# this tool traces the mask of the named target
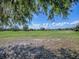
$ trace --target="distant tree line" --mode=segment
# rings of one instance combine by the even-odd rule
[[[1,27],[0,25],[0,31],[51,31],[56,30],[54,31],[60,30],[58,31],[67,30],[77,31],[75,32],[79,31],[79,24],[76,24],[76,26],[69,28],[63,28],[51,29],[47,29],[43,27],[42,27],[39,29],[33,29],[31,28],[29,29],[27,24],[23,25],[23,28],[20,29],[18,26],[16,26],[9,28],[4,28],[3,26]]]

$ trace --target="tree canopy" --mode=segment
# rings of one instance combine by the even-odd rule
[[[33,15],[35,14],[39,15],[38,14],[42,12],[43,13],[47,15],[48,17],[48,19],[52,19],[54,16],[55,15],[60,15],[67,16],[68,15],[68,11],[69,11],[71,6],[79,2],[79,0],[0,0],[0,20],[1,22],[5,22],[10,18],[16,21],[18,21],[25,22],[27,18],[28,19],[32,19]]]

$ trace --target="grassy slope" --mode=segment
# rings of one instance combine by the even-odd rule
[[[47,38],[52,39],[56,38],[65,39],[79,39],[79,32],[67,31],[28,31],[30,32],[24,31],[17,31],[19,32],[11,31],[3,31],[5,32],[0,32],[0,39],[3,38],[19,38],[23,37],[27,38],[31,37],[29,38]]]

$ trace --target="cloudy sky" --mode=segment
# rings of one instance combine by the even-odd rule
[[[72,10],[72,11],[69,15],[67,19],[63,19],[62,16],[55,16],[50,22],[47,17],[47,16],[43,14],[39,14],[38,16],[36,15],[35,14],[32,20],[29,24],[29,28],[38,29],[42,27],[47,28],[53,29],[51,28],[55,29],[53,28],[64,28],[69,27],[67,28],[75,26],[75,24],[79,23],[79,4],[78,4],[76,5],[71,8]]]

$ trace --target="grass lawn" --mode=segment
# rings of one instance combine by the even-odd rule
[[[9,44],[13,44],[18,43],[16,44],[23,43],[33,43],[34,44],[36,42],[37,45],[43,45],[52,49],[54,49],[55,47],[55,49],[63,47],[68,48],[79,50],[79,32],[71,31],[2,31],[4,32],[0,32],[0,46],[3,46]],[[39,40],[35,41],[36,39],[41,39]],[[31,40],[31,39],[35,39],[35,40]],[[43,40],[44,39],[46,40]]]
[[[1,31],[0,34],[0,39],[7,38],[43,38],[47,39],[45,38],[49,39],[53,39],[57,38],[60,39],[58,38],[63,39],[79,39],[79,32],[69,31]]]

